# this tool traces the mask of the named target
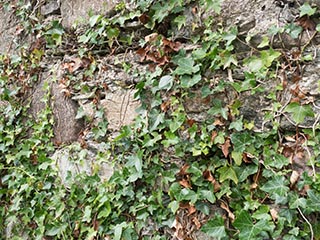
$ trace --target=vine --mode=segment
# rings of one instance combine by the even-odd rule
[[[21,0],[15,4],[5,3],[1,4],[18,16],[23,24],[23,31],[36,37],[32,48],[22,47],[20,56],[1,55],[0,78],[0,171],[1,175],[0,184],[0,231],[5,238],[16,239],[192,239],[202,232],[206,238],[223,239],[318,239],[320,235],[319,215],[320,207],[318,131],[319,112],[316,103],[302,93],[298,84],[290,93],[288,72],[297,83],[301,78],[301,66],[314,58],[304,53],[308,46],[303,46],[296,52],[273,48],[271,40],[285,32],[296,39],[305,31],[314,31],[312,38],[319,32],[319,24],[315,25],[313,18],[319,11],[306,3],[299,8],[300,14],[298,22],[276,30],[271,38],[265,37],[257,47],[250,46],[249,39],[241,39],[236,26],[227,27],[212,17],[191,23],[184,13],[201,14],[208,10],[214,17],[220,14],[222,1],[159,1],[155,4],[151,1],[134,1],[134,9],[122,2],[116,6],[111,16],[91,15],[85,29],[78,32],[63,29],[59,21],[43,24],[37,17],[37,5],[23,4]],[[91,174],[80,173],[61,179],[52,157],[56,147],[51,141],[54,121],[50,104],[50,86],[44,84],[44,109],[37,116],[36,120],[29,116],[28,101],[24,99],[26,92],[38,81],[37,74],[43,70],[41,62],[53,52],[57,55],[67,52],[78,55],[62,65],[66,72],[63,81],[65,98],[80,92],[89,94],[95,111],[92,118],[79,109],[77,118],[85,118],[95,141],[104,147],[96,151],[98,162],[113,162],[115,171],[109,180],[101,179],[98,164]],[[133,50],[148,71],[130,70],[130,63],[120,62],[123,69],[139,80],[135,84],[136,97],[142,103],[133,125],[124,126],[114,139],[108,131],[108,123],[98,105],[100,92],[108,88],[86,84],[82,85],[76,80],[80,77],[89,82],[97,72],[98,58],[104,54],[128,53]],[[264,111],[260,125],[244,116],[244,105],[248,103],[246,97],[259,97],[263,93],[271,104]],[[85,159],[89,155],[85,138],[69,147],[75,162]],[[281,128],[280,116],[288,119],[294,131],[287,132]],[[244,54],[237,53],[238,44],[245,44],[251,50]],[[241,70],[241,79],[233,78],[233,70]],[[281,93],[289,90],[290,98],[283,101]],[[65,46],[77,39],[72,51]],[[310,128],[303,127],[311,120]],[[187,31],[177,35],[183,28]]]

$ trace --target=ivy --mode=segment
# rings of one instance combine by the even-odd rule
[[[27,54],[22,46],[19,55],[2,55],[0,66],[0,202],[0,233],[11,238],[50,239],[170,239],[175,236],[179,239],[190,239],[193,233],[200,231],[208,238],[227,239],[291,239],[320,238],[318,220],[320,189],[318,167],[318,138],[317,115],[311,101],[302,96],[298,88],[290,91],[293,96],[288,103],[278,102],[278,98],[288,83],[277,83],[280,74],[306,63],[302,57],[292,60],[286,55],[287,49],[273,49],[272,40],[265,36],[257,48],[250,46],[251,52],[241,55],[236,51],[240,39],[237,27],[218,24],[214,18],[192,23],[190,36],[178,38],[174,35],[175,29],[182,30],[189,25],[185,10],[201,14],[206,11],[215,16],[222,12],[220,0],[187,1],[157,1],[137,0],[132,10],[123,1],[116,6],[114,16],[90,15],[86,26],[78,32],[71,33],[63,29],[59,21],[43,23],[32,10],[31,3],[7,3],[3,6],[18,16],[26,32],[38,36],[40,45]],[[69,34],[73,34],[76,40],[75,49],[79,56],[63,66],[67,73],[64,80],[66,96],[79,92],[91,97],[94,114],[86,117],[83,108],[78,110],[77,118],[85,118],[92,140],[103,148],[96,151],[96,160],[91,173],[70,173],[62,180],[51,156],[56,150],[52,142],[54,122],[49,85],[44,85],[44,108],[35,119],[29,116],[29,104],[20,100],[26,90],[35,86],[44,59],[64,51],[66,42],[71,40]],[[99,69],[97,60],[102,54],[128,53],[132,49],[148,71],[137,72],[130,63],[118,61],[124,70],[139,80],[135,85],[135,97],[141,101],[139,114],[132,125],[123,126],[117,136],[111,136],[103,109],[97,106],[97,93],[103,91],[102,87],[88,84]],[[243,113],[244,97],[266,95],[271,102],[270,108],[265,108],[261,128],[253,121],[248,121]],[[81,164],[89,154],[85,141],[69,145],[70,159],[74,164]],[[299,38],[305,27],[292,23],[282,27],[269,29],[272,35],[287,33],[293,38]],[[113,161],[114,173],[107,181],[99,176],[99,163]],[[306,3],[299,8],[301,17],[313,18],[318,10]],[[294,133],[279,128],[281,117],[293,125]],[[126,28],[127,24],[139,20],[141,32]],[[243,75],[240,79],[233,79],[232,71],[240,70]],[[303,128],[307,120],[313,120],[312,129]],[[78,71],[83,73],[85,81],[78,81]]]

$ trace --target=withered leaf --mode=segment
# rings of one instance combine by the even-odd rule
[[[235,216],[229,208],[229,207],[225,202],[221,202],[220,207],[226,211],[227,211],[229,219],[232,221],[236,220],[235,219]]]
[[[139,21],[143,24],[147,24],[148,23],[150,19],[149,15],[148,15],[145,13],[143,13],[143,14],[139,16]]]
[[[316,25],[314,21],[307,15],[303,15],[305,16],[300,17],[297,22],[303,29],[312,31],[316,30]]]
[[[223,151],[224,157],[225,157],[227,158],[229,154],[229,149],[231,145],[230,143],[230,139],[228,137],[225,141],[225,143],[221,145],[222,153]]]

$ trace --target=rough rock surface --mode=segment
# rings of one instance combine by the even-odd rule
[[[94,14],[99,14],[97,13],[103,14],[111,10],[118,2],[117,0],[106,1],[104,0],[92,0],[88,1],[78,0],[61,0],[61,11],[62,19],[63,19],[62,23],[64,27],[68,28],[72,27],[73,24],[78,22],[81,23],[85,22],[88,18],[89,17],[88,13],[91,11]]]

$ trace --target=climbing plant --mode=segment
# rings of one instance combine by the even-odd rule
[[[320,239],[319,212],[320,183],[318,170],[319,160],[318,114],[310,101],[296,89],[287,103],[281,102],[277,96],[286,90],[287,80],[279,81],[279,74],[286,70],[288,65],[300,66],[314,59],[304,53],[305,46],[292,58],[286,55],[287,49],[274,49],[270,38],[263,38],[259,46],[254,47],[240,37],[236,26],[226,26],[217,20],[221,10],[221,0],[185,1],[154,1],[136,0],[134,11],[129,11],[124,2],[117,4],[114,17],[90,14],[87,27],[81,32],[67,32],[58,21],[44,24],[37,16],[34,3],[25,4],[21,1],[1,3],[20,18],[24,32],[37,35],[36,45],[29,49],[21,46],[21,56],[1,55],[0,78],[0,152],[0,202],[0,230],[2,236],[11,235],[13,239],[170,239],[191,239],[192,235],[200,231],[215,239]],[[96,69],[96,57],[102,53],[115,54],[132,48],[142,64],[147,65],[147,71],[141,72],[130,68],[130,63],[123,62],[122,67],[139,81],[135,85],[136,97],[141,103],[139,114],[132,125],[124,126],[115,138],[111,139],[107,131],[107,122],[98,106],[95,115],[99,120],[99,124],[79,110],[77,118],[85,117],[97,142],[104,143],[104,150],[97,153],[100,160],[113,162],[115,171],[109,180],[102,180],[96,170],[91,176],[85,173],[66,177],[67,184],[62,183],[51,156],[57,146],[51,142],[54,121],[52,115],[49,86],[45,84],[44,110],[39,113],[36,120],[29,116],[27,90],[34,86],[44,57],[65,50],[64,45],[75,36],[78,59],[72,64],[66,64],[68,87],[65,92],[67,98],[75,91],[96,92],[100,86],[91,87],[80,85],[75,79],[76,70],[83,69],[86,79],[94,76]],[[265,110],[261,126],[244,118],[241,112],[245,100],[241,94],[253,96],[264,94],[270,101],[270,107]],[[287,33],[292,37],[299,37],[302,32],[310,28],[310,23],[319,10],[306,3],[300,7],[300,25],[291,25],[272,31],[273,35]],[[203,21],[188,22],[184,12],[190,10],[195,15],[210,11],[212,16]],[[75,160],[82,159],[86,154],[86,143],[80,142],[74,145]],[[286,132],[280,128],[279,116],[285,116],[293,126],[294,131]],[[126,30],[126,22],[139,21],[142,32],[137,36],[135,30]],[[189,105],[193,102],[201,102],[200,117],[190,114]],[[227,73],[239,68],[243,73],[243,80],[237,80]],[[249,51],[243,56],[236,51],[239,43],[246,44]],[[304,127],[305,119],[312,119],[313,125],[309,128]],[[301,72],[293,72],[297,82],[301,77]],[[298,171],[294,165],[298,161],[303,171]],[[188,28],[187,32],[176,33]],[[318,25],[312,30],[319,31]]]

